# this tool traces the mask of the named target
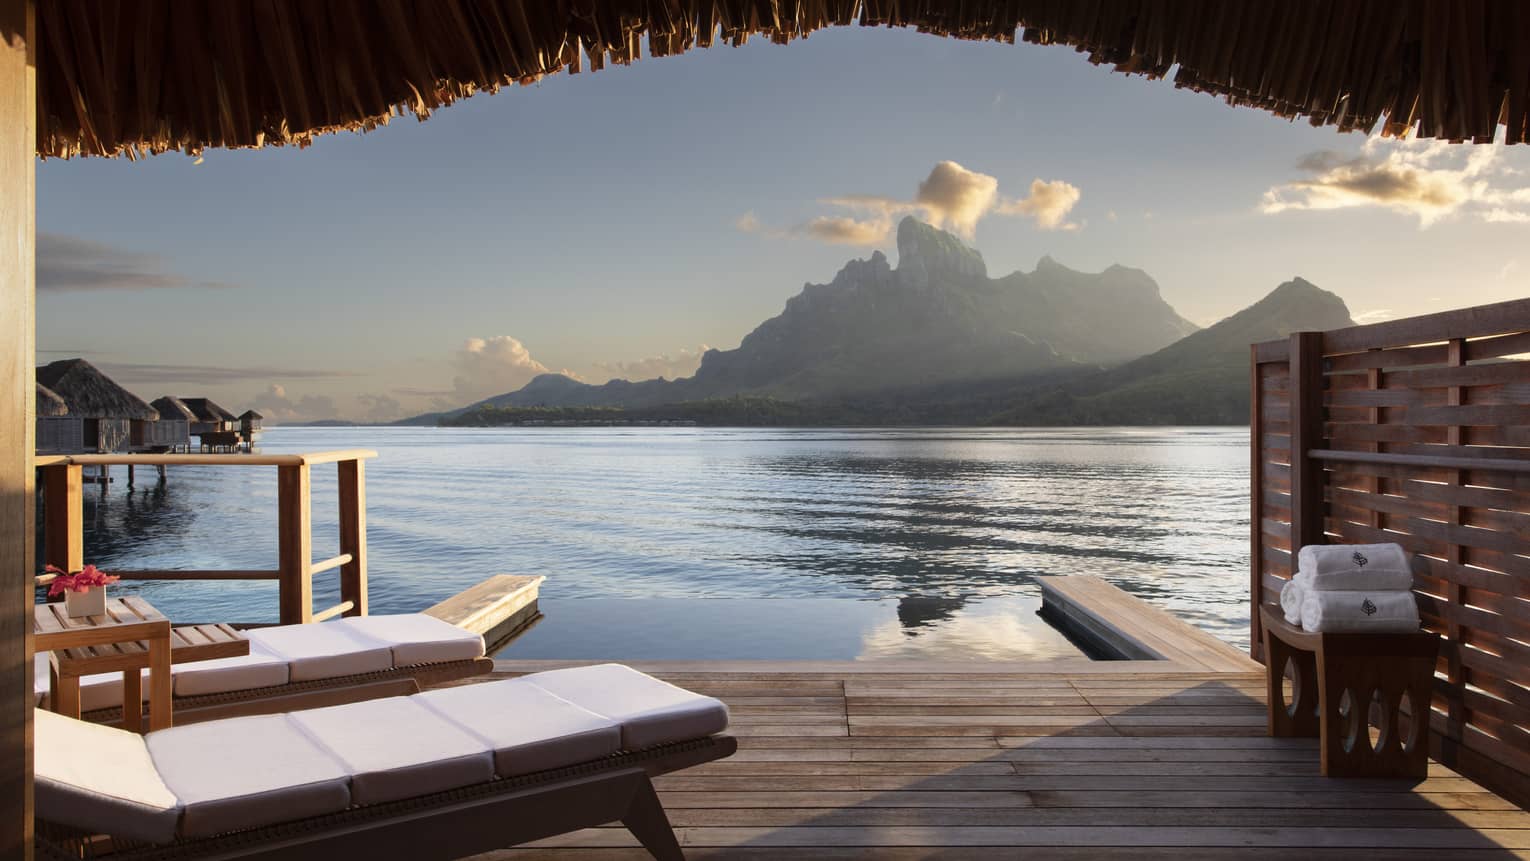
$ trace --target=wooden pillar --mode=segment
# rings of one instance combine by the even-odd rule
[[[312,566],[310,488],[310,467],[305,464],[278,467],[279,608],[282,625],[312,622]]]
[[[350,616],[364,616],[368,614],[367,603],[368,588],[367,575],[366,507],[364,461],[357,459],[338,462],[340,554],[350,554],[351,560],[340,568],[340,600],[352,602],[353,607],[344,614]]]
[[[59,464],[42,469],[44,484],[44,555],[45,563],[72,573],[83,569],[83,491],[82,466],[75,464]]]
[[[1324,473],[1321,462],[1308,456],[1311,450],[1325,447],[1323,394],[1324,388],[1322,358],[1323,332],[1297,332],[1290,335],[1291,504],[1291,541],[1294,566],[1296,554],[1302,546],[1325,543]]]
[[[32,620],[35,517],[35,292],[36,8],[33,0],[0,0],[0,440],[0,566],[0,859],[32,858]]]
[[[1250,391],[1251,406],[1250,419],[1250,448],[1251,452],[1250,479],[1251,556],[1250,561],[1250,657],[1261,662],[1264,650],[1260,608],[1263,598],[1263,496],[1264,490],[1262,441],[1264,432],[1261,411],[1263,395],[1258,356],[1258,344],[1250,346],[1250,366],[1251,370]]]
[[[1468,605],[1470,596],[1459,571],[1452,571],[1446,594],[1449,603],[1446,635],[1451,644],[1447,661],[1447,678],[1452,690],[1448,703],[1448,724],[1453,738],[1460,740],[1472,716],[1465,704],[1466,687],[1470,682],[1470,669],[1462,664],[1461,657],[1468,644],[1469,633],[1462,628],[1459,612]],[[1469,564],[1470,560],[1459,536],[1454,533],[1447,545],[1446,561],[1453,567]],[[1462,338],[1452,338],[1447,345],[1447,364],[1451,367],[1466,366],[1466,341]],[[1461,425],[1449,425],[1447,430],[1446,444],[1454,449],[1467,443]],[[1447,386],[1447,406],[1465,406],[1465,391],[1461,385]],[[1448,507],[1448,522],[1453,532],[1464,523],[1463,506],[1456,502]],[[1464,470],[1451,470],[1447,477],[1447,484],[1458,487],[1466,484],[1467,474]]]

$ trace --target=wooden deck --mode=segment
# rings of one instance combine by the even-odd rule
[[[1266,738],[1262,675],[1197,671],[1164,661],[1062,661],[1029,665],[831,663],[635,663],[636,667],[729,703],[741,749],[735,757],[656,781],[689,858],[976,859],[1011,858],[1220,858],[1345,859],[1530,857],[1530,815],[1438,764],[1426,781],[1339,781],[1319,777],[1316,741]],[[645,859],[620,828],[603,827],[479,859]],[[568,664],[500,661],[496,676],[512,675]]]

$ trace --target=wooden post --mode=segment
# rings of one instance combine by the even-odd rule
[[[1449,612],[1446,619],[1447,638],[1453,646],[1448,652],[1447,679],[1453,691],[1448,701],[1447,721],[1452,738],[1460,740],[1472,715],[1465,705],[1466,687],[1470,681],[1470,669],[1462,664],[1461,655],[1468,645],[1469,633],[1462,628],[1459,612]],[[1469,595],[1458,574],[1453,572],[1445,595],[1453,611],[1459,611],[1468,605]],[[1451,367],[1466,366],[1465,338],[1453,338],[1447,344],[1447,364]],[[1447,546],[1446,561],[1453,566],[1467,565],[1470,561],[1459,537],[1453,535]],[[1446,444],[1454,449],[1466,443],[1461,424],[1447,426]],[[1462,506],[1457,502],[1448,507],[1448,521],[1453,533],[1464,523]],[[1459,385],[1447,386],[1447,406],[1457,407],[1465,405],[1463,388]],[[1465,470],[1450,470],[1446,483],[1456,487],[1466,484],[1467,476]]]
[[[310,488],[310,467],[306,464],[278,467],[279,596],[280,620],[283,625],[312,622],[312,570]]]
[[[45,563],[71,573],[80,571],[83,567],[83,526],[82,522],[83,494],[82,466],[75,464],[59,464],[46,467],[42,470],[44,482],[44,519]]]
[[[1251,379],[1250,384],[1251,406],[1250,420],[1251,480],[1250,507],[1251,529],[1250,588],[1250,658],[1260,662],[1264,651],[1260,609],[1263,596],[1263,537],[1262,532],[1263,510],[1263,454],[1262,441],[1264,430],[1261,416],[1262,388],[1258,356],[1258,345],[1253,343],[1250,347]]]
[[[368,614],[367,603],[368,589],[367,570],[365,471],[363,461],[357,459],[338,462],[340,554],[350,554],[351,560],[340,567],[340,598],[342,602],[349,601],[354,605],[343,615],[352,616],[364,616]]]
[[[1323,332],[1297,332],[1290,335],[1291,505],[1291,548],[1294,567],[1296,555],[1302,546],[1325,543],[1324,473],[1321,462],[1309,457],[1310,450],[1324,447],[1324,421]]]
[[[0,447],[0,858],[26,860],[32,857],[33,809],[32,780],[32,617],[35,540],[35,289],[36,9],[34,0],[0,0],[0,437],[6,441]]]

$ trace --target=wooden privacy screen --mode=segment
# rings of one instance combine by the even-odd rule
[[[1279,589],[1293,574],[1294,551],[1306,544],[1396,542],[1415,555],[1415,585],[1425,626],[1444,637],[1436,676],[1431,743],[1435,757],[1524,804],[1530,801],[1530,359],[1530,298],[1457,311],[1317,333],[1303,332],[1252,348],[1252,653],[1260,661],[1259,605],[1278,604]]]

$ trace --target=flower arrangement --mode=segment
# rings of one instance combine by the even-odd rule
[[[55,597],[62,594],[86,592],[93,588],[102,587],[118,581],[120,577],[105,574],[92,565],[85,565],[80,572],[70,574],[53,565],[48,565],[44,572],[57,575],[49,586],[48,597]]]

